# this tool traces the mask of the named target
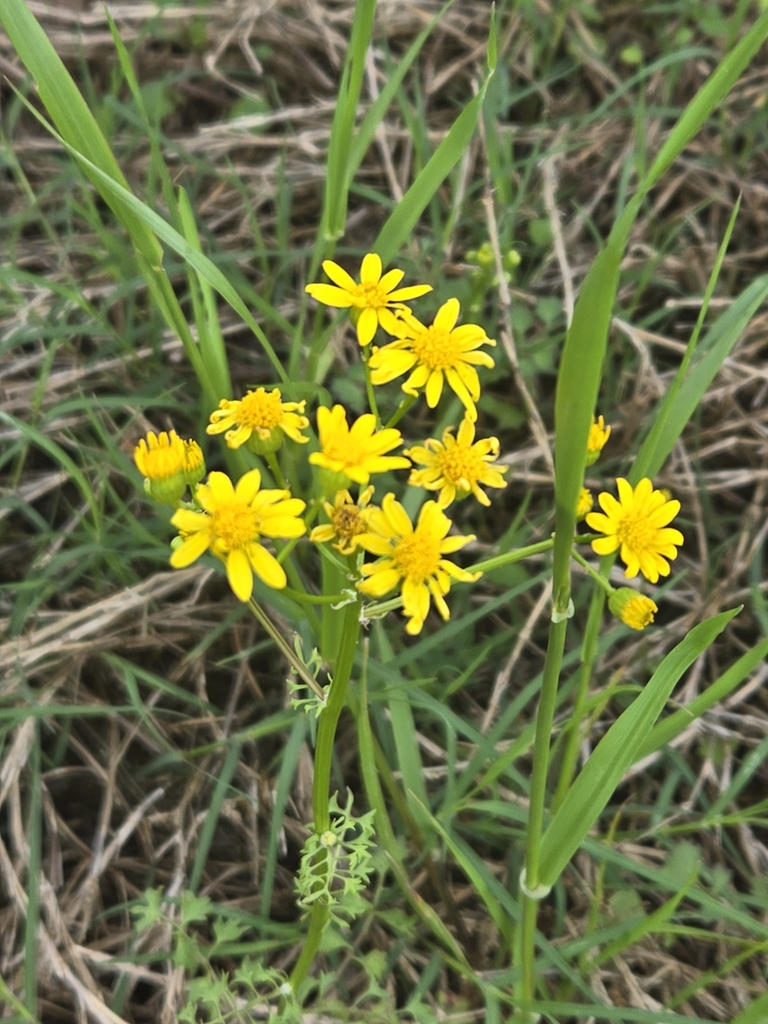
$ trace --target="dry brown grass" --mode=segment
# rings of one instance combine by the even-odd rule
[[[219,632],[234,603],[219,579],[206,569],[158,572],[119,585],[91,579],[51,595],[0,648],[0,698],[8,709],[36,704],[44,716],[5,720],[0,782],[0,977],[15,994],[22,994],[30,846],[26,826],[31,754],[39,721],[45,755],[42,776],[43,858],[40,872],[39,1013],[42,1022],[172,1021],[180,1005],[182,975],[165,960],[132,964],[112,958],[167,950],[168,932],[155,928],[135,942],[127,904],[152,884],[175,896],[185,889],[228,737],[287,705],[283,666],[263,652],[251,660],[249,650],[264,637],[243,619]],[[193,43],[190,22],[201,9],[126,2],[110,7],[143,81],[178,71],[174,109],[163,122],[173,178],[197,180],[196,215],[226,252],[252,249],[251,216],[274,242],[280,188],[292,188],[291,247],[308,246],[316,228],[335,90],[351,19],[351,5],[301,0],[224,0],[201,17],[206,41]],[[742,211],[713,307],[721,311],[765,267],[768,208],[764,153],[739,126],[760,112],[768,85],[768,60],[762,52],[718,116],[668,174],[632,235],[619,303],[633,315],[614,319],[606,386],[617,403],[610,459],[620,468],[679,361],[736,195],[743,195]],[[659,480],[682,499],[686,513],[685,579],[666,597],[664,630],[613,649],[600,666],[601,679],[653,662],[700,619],[743,601],[748,605],[721,642],[698,661],[676,700],[688,702],[763,633],[758,611],[768,583],[751,573],[768,535],[768,313],[758,314],[726,363]],[[593,32],[574,8],[564,28],[562,49],[576,54],[577,68],[513,106],[501,133],[512,133],[515,150],[514,188],[523,188],[525,154],[539,153],[517,216],[523,251],[529,221],[548,217],[557,243],[513,286],[511,301],[534,309],[539,297],[556,295],[568,306],[598,248],[589,225],[604,233],[612,220],[626,156],[636,141],[629,98],[574,130],[629,73],[617,58],[595,55]],[[679,1012],[729,1022],[766,987],[764,949],[726,968],[737,925],[718,941],[645,939],[591,973],[593,990],[609,1004],[657,1010],[708,970],[719,976],[684,1002]],[[86,412],[56,412],[72,396],[140,387],[158,353],[149,343],[124,356],[92,359],[95,343],[83,335],[56,353],[48,369],[45,342],[17,346],[0,364],[0,409],[23,420],[30,407],[45,415],[44,432],[73,455]],[[243,797],[224,801],[200,890],[222,905],[257,912],[283,732],[245,743],[232,781]],[[693,773],[677,811],[683,824],[703,791],[713,803],[768,733],[764,665],[722,706],[691,726],[673,744]],[[87,510],[68,473],[35,454],[6,473],[0,553],[9,585],[0,599],[4,626],[10,627],[15,586],[26,574],[30,525],[17,504],[29,505],[59,533],[61,546]],[[483,61],[488,11],[474,0],[458,0],[426,47],[418,71],[432,141],[444,134]],[[99,238],[81,221],[66,247],[34,223],[15,240],[15,264],[46,279],[77,285],[96,306],[114,284],[97,257]],[[500,523],[529,491],[534,509],[549,502],[552,374],[532,374],[528,362],[519,378],[538,417],[506,439],[514,477]],[[512,637],[500,669],[490,665],[459,709],[486,732],[503,702],[541,666],[541,618],[547,591],[538,590],[522,605],[520,638]],[[50,4],[28,1],[73,69],[85,59],[97,93],[109,91],[112,45],[101,5],[79,0]],[[718,827],[691,834],[708,869],[724,868],[735,890],[747,892],[768,867],[764,824],[742,822],[723,832]],[[311,757],[305,747],[283,819],[271,913],[276,921],[295,921],[294,872],[310,815]],[[395,108],[363,165],[360,181],[396,199],[414,175],[414,141]],[[666,69],[647,80],[644,146],[656,152],[670,120],[656,110],[687,101],[713,67],[703,55],[680,67],[672,88]],[[13,138],[15,154],[43,210],[54,210],[57,199],[45,191],[61,174],[61,154],[36,124],[23,115]],[[498,941],[476,895],[457,871],[448,878],[469,957],[478,971],[498,967]],[[484,143],[478,136],[469,154],[457,200],[463,214],[443,256],[447,277],[466,271],[465,249],[476,243],[471,218],[486,216],[472,185],[485,174]],[[506,16],[502,45],[511,81],[536,85],[539,40],[518,13]],[[636,2],[604,6],[607,54],[640,37],[652,60],[659,36]],[[583,935],[601,878],[593,860],[580,854],[569,877],[564,935]],[[21,325],[44,322],[57,298],[28,280],[3,302],[0,329],[6,338]],[[379,36],[400,53],[439,6],[380,2]],[[644,815],[628,809],[618,849],[639,866],[657,867],[666,855]],[[444,969],[431,1002],[446,1020],[481,1019],[455,975]],[[620,796],[632,807],[651,806],[664,778],[653,771],[658,755],[633,769]],[[179,695],[136,682],[146,713],[132,713],[125,663],[139,666],[200,699],[197,712]],[[236,387],[263,373],[232,316],[224,315]],[[280,109],[229,119],[232,102],[255,91],[266,71],[279,89]],[[348,243],[365,247],[383,218],[381,209],[358,197],[351,206]],[[397,953],[399,977],[416,980],[430,957],[424,936]],[[417,734],[432,780],[445,776],[447,755],[437,735]],[[12,218],[29,203],[12,175],[0,176],[0,207]],[[145,181],[149,149],[133,140],[123,161],[131,181]],[[761,764],[739,797],[738,807],[761,800],[768,777]],[[16,84],[24,77],[8,42],[0,35],[0,70]],[[338,743],[344,769],[354,775],[352,725],[346,722]],[[376,924],[363,943],[392,952],[396,936]],[[104,710],[103,716],[44,717],[45,706]],[[445,914],[425,873],[414,878],[413,887]],[[159,359],[167,367],[179,367],[179,346],[166,337]],[[483,845],[489,869],[506,880],[506,858]],[[296,311],[296,292],[285,291],[278,308],[289,321]],[[274,954],[277,966],[288,967],[298,951],[295,945]],[[123,439],[126,453],[146,423],[139,418]],[[651,281],[634,308],[633,295],[649,265]],[[514,338],[524,356],[538,327]],[[635,326],[653,310],[664,310],[652,329]],[[247,259],[240,268],[259,283],[258,261]],[[537,13],[554,18],[556,5],[538,0]],[[121,977],[122,1010],[108,1009]],[[19,433],[4,424],[0,436],[10,446]],[[642,893],[648,911],[658,907],[650,886]],[[360,981],[350,966],[344,981],[353,992]],[[106,477],[125,496],[118,472],[112,467]],[[120,331],[120,303],[109,314]],[[368,95],[378,88],[372,65]],[[462,743],[461,762],[474,751]]]

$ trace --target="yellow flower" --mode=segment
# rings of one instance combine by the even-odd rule
[[[490,507],[491,501],[478,484],[500,488],[507,485],[502,476],[508,469],[492,461],[499,455],[499,440],[494,437],[483,439],[474,443],[475,426],[469,416],[465,416],[454,439],[452,426],[443,431],[442,442],[435,439],[428,439],[423,446],[412,447],[405,452],[412,460],[426,468],[413,470],[408,481],[410,485],[423,487],[428,490],[441,490],[437,502],[443,509],[451,504],[457,496],[464,497],[471,491],[481,504]]]
[[[309,455],[309,462],[327,469],[336,474],[340,474],[361,485],[368,484],[370,475],[395,469],[410,468],[410,461],[402,456],[387,456],[386,453],[402,444],[401,432],[394,428],[387,428],[376,431],[376,419],[371,413],[360,416],[350,428],[347,423],[346,414],[342,406],[336,404],[331,410],[320,406],[317,411],[317,422],[321,451]]]
[[[306,507],[304,501],[291,497],[288,490],[260,490],[261,478],[260,471],[255,469],[245,474],[234,487],[228,476],[221,472],[210,472],[207,484],[198,484],[195,493],[195,499],[203,511],[178,509],[171,519],[171,523],[180,530],[181,541],[171,555],[170,564],[175,568],[183,568],[191,564],[208,549],[225,563],[230,586],[240,601],[247,601],[252,595],[254,571],[268,586],[278,589],[285,587],[287,581],[284,570],[277,560],[260,542],[261,537],[297,538],[307,530],[304,523],[299,517]]]
[[[606,555],[620,549],[620,556],[627,567],[625,575],[629,579],[641,572],[651,583],[656,583],[660,576],[668,576],[671,570],[666,559],[674,559],[678,556],[676,546],[682,545],[684,539],[679,530],[667,527],[680,510],[680,501],[668,500],[662,492],[654,489],[649,478],[642,479],[635,488],[626,479],[618,478],[619,501],[606,491],[600,494],[598,499],[604,513],[589,513],[586,517],[587,526],[607,536],[592,542],[592,548],[598,555]]]
[[[203,454],[199,444],[194,439],[184,441],[184,453],[183,468],[186,482],[188,486],[193,487],[200,482],[205,473],[205,464]]]
[[[658,608],[653,600],[627,587],[623,587],[613,592],[609,599],[609,607],[612,613],[631,628],[640,631],[652,623]]]
[[[318,283],[306,285],[306,290],[313,298],[326,305],[337,308],[352,308],[359,312],[356,327],[359,344],[364,347],[371,342],[379,325],[390,334],[396,333],[392,327],[398,323],[394,310],[401,311],[403,302],[422,296],[433,289],[428,285],[415,285],[400,289],[396,289],[404,275],[403,271],[394,268],[382,277],[382,261],[376,253],[368,253],[362,261],[359,285],[342,267],[330,260],[323,261],[322,267],[335,285]]]
[[[580,521],[586,517],[587,513],[591,512],[594,504],[592,496],[588,489],[582,488],[577,502],[576,511],[576,519]]]
[[[357,545],[359,536],[369,530],[369,518],[371,510],[369,503],[375,488],[371,485],[360,494],[357,502],[353,502],[352,498],[348,490],[341,490],[336,494],[333,506],[328,502],[324,502],[323,508],[331,521],[327,524],[315,527],[310,534],[310,541],[317,543],[322,543],[338,538],[339,543],[333,545],[341,554],[348,555],[353,553]]]
[[[281,446],[284,434],[299,443],[305,443],[309,440],[299,432],[310,424],[307,418],[300,414],[304,412],[306,401],[282,403],[280,390],[276,388],[269,391],[260,386],[256,391],[248,391],[241,400],[221,400],[218,409],[211,413],[210,422],[206,429],[207,434],[219,434],[226,431],[225,440],[229,448],[236,449],[245,443],[258,454],[268,454],[275,451]]]
[[[197,442],[191,440],[183,441],[174,430],[157,435],[150,431],[145,439],[141,438],[134,451],[134,461],[145,479],[144,484],[145,492],[157,501],[176,506],[187,486],[192,486],[199,481],[205,470],[202,452]]]
[[[472,583],[482,574],[465,570],[440,556],[457,551],[472,540],[474,536],[447,536],[452,523],[435,501],[428,501],[422,506],[415,530],[402,505],[390,493],[384,497],[381,509],[372,509],[370,513],[370,531],[358,537],[358,544],[365,550],[380,557],[375,562],[364,565],[361,572],[369,578],[358,583],[358,589],[369,597],[380,598],[401,584],[404,614],[409,619],[405,630],[412,635],[420,633],[429,610],[431,597],[444,620],[451,617],[444,596],[449,591],[452,579]]]
[[[440,399],[445,379],[462,402],[473,421],[477,419],[475,403],[479,398],[480,386],[475,364],[493,368],[494,362],[486,352],[477,351],[481,345],[496,345],[495,341],[487,337],[484,330],[479,325],[467,324],[456,327],[460,309],[459,301],[452,297],[439,310],[431,326],[426,327],[410,314],[406,313],[392,327],[399,340],[382,348],[374,349],[370,359],[371,380],[374,385],[382,385],[407,372],[412,371],[401,387],[406,394],[415,395],[424,387],[428,406],[433,409]]]
[[[587,466],[592,465],[597,459],[602,449],[609,439],[611,432],[611,427],[604,424],[604,417],[601,415],[595,419],[590,428],[587,445]]]

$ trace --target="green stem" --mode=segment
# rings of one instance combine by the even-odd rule
[[[387,429],[395,426],[416,401],[418,396],[410,395],[403,399],[395,412],[388,422],[385,425],[385,429]]]
[[[271,470],[278,487],[284,489],[288,487],[278,461],[274,453],[266,454],[266,460]]]
[[[380,427],[381,421],[373,384],[371,378],[370,362],[371,344],[364,347],[362,354],[364,369],[366,390],[370,412],[375,416],[377,428]]]
[[[345,609],[341,632],[341,644],[325,708],[319,719],[315,756],[312,801],[314,821],[313,828],[316,833],[321,834],[330,828],[329,794],[334,742],[339,717],[345,704],[348,685],[353,666],[360,628],[359,614],[360,606],[357,601]],[[308,932],[299,958],[290,975],[289,981],[295,993],[304,980],[315,959],[329,915],[328,905],[319,901],[312,905]]]
[[[576,549],[572,549],[572,556],[585,570],[591,577],[605,592],[609,596],[613,593],[614,589],[603,575],[592,567]]]
[[[539,542],[495,556],[477,563],[470,567],[470,571],[477,571],[488,572],[507,565],[512,564],[525,558],[551,549],[554,545],[554,538]]]
[[[324,699],[325,695],[323,690],[281,634],[255,600],[251,598],[249,602],[249,606],[254,616],[260,623],[302,681],[307,686],[320,698]]]

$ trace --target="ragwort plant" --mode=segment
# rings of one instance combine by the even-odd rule
[[[83,99],[22,0],[4,0],[0,19],[30,71],[53,124],[49,129],[73,156],[124,227],[153,300],[181,341],[200,382],[208,435],[219,437],[228,471],[206,472],[200,438],[181,438],[174,430],[148,433],[133,453],[148,497],[169,507],[170,565],[179,569],[213,555],[237,600],[246,604],[292,665],[295,714],[309,714],[316,724],[311,824],[297,879],[297,899],[308,920],[302,948],[288,977],[248,962],[232,981],[206,970],[193,983],[184,1019],[195,1019],[196,1005],[211,1019],[234,1019],[238,983],[285,1017],[294,1016],[313,988],[308,979],[328,925],[353,919],[374,869],[373,850],[380,844],[403,891],[458,969],[492,1002],[514,1007],[520,1021],[571,1011],[555,1002],[541,972],[546,942],[537,932],[538,909],[599,818],[628,768],[670,739],[728,691],[717,683],[691,705],[659,721],[676,683],[739,609],[700,622],[660,663],[645,686],[607,731],[578,775],[576,767],[604,607],[631,630],[650,629],[663,597],[655,585],[667,577],[686,537],[675,524],[681,503],[653,482],[709,383],[768,289],[763,281],[714,345],[699,354],[698,338],[738,208],[726,233],[697,325],[677,374],[625,476],[594,497],[584,487],[585,472],[610,440],[610,414],[597,408],[606,340],[626,241],[644,198],[728,92],[768,35],[768,12],[737,43],[675,125],[585,278],[559,365],[555,414],[554,534],[547,540],[477,561],[471,553],[474,535],[457,532],[451,515],[459,501],[475,501],[479,517],[508,483],[499,442],[476,426],[483,406],[483,372],[493,367],[495,341],[481,324],[465,321],[457,297],[429,309],[431,288],[390,265],[471,139],[497,59],[492,22],[486,79],[385,224],[355,276],[330,257],[344,230],[347,197],[365,149],[419,46],[409,54],[355,133],[354,125],[376,3],[359,0],[330,141],[323,212],[287,371],[231,282],[201,252],[192,210],[183,191],[167,190],[172,225],[133,196]],[[524,862],[516,905],[485,888],[486,907],[508,941],[512,969],[501,981],[475,976],[457,939],[436,914],[413,896],[376,770],[386,773],[371,727],[365,693],[368,625],[397,612],[407,634],[419,636],[430,619],[451,619],[451,589],[473,585],[487,572],[552,551],[552,600],[548,644],[536,719]],[[302,386],[320,384],[327,340],[323,309],[346,311],[363,369],[369,410],[355,417],[342,405],[300,397]],[[572,571],[585,572],[594,587],[584,636],[570,638],[580,651],[580,668],[557,779],[551,773],[551,736],[572,604]],[[274,382],[233,397],[224,345],[214,314],[216,291],[254,332],[274,370]],[[354,815],[351,791],[340,802],[330,783],[339,714],[347,706],[356,719],[364,795],[371,810]],[[459,398],[463,416],[436,437],[415,437],[399,425],[418,402],[435,411],[450,393]],[[200,300],[195,306],[197,342],[163,268],[163,244],[183,257]],[[316,652],[286,641],[269,615],[273,595],[285,596],[310,625]],[[423,804],[418,804],[421,825],[439,835],[473,879],[471,858]],[[767,652],[761,643],[728,673],[731,690]],[[117,31],[113,37],[129,86],[137,85]],[[609,576],[618,557],[628,584],[615,589]],[[182,951],[177,962],[194,974],[201,960]],[[494,259],[499,276],[510,263],[496,248]],[[305,345],[307,317],[316,325]]]

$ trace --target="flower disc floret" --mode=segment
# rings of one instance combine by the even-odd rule
[[[225,440],[229,448],[236,449],[253,439],[257,442],[267,443],[277,440],[277,445],[271,445],[273,451],[281,444],[284,435],[299,443],[306,443],[309,439],[300,432],[310,424],[304,415],[305,402],[282,402],[280,389],[275,388],[268,392],[263,386],[253,391],[249,391],[239,400],[221,400],[218,409],[212,412],[206,431],[209,435],[225,433]]]
[[[341,490],[336,494],[333,504],[324,501],[323,507],[330,522],[314,528],[310,535],[310,541],[317,543],[323,543],[337,539],[338,543],[333,545],[341,554],[350,555],[355,551],[359,537],[369,529],[370,508],[369,503],[375,488],[369,485],[360,495],[355,503],[348,490]]]
[[[413,470],[409,479],[409,484],[431,490],[439,490],[438,503],[443,509],[451,504],[457,496],[463,497],[471,492],[483,506],[490,506],[491,501],[479,485],[501,488],[507,485],[502,475],[508,469],[492,461],[499,455],[499,440],[493,437],[475,441],[475,425],[468,415],[462,422],[455,437],[451,426],[443,432],[442,441],[428,439],[423,446],[416,446],[406,450],[406,454],[416,463],[426,468]]]
[[[372,474],[385,472],[396,469],[411,468],[410,460],[402,456],[390,456],[386,453],[402,445],[401,432],[393,427],[376,430],[376,418],[371,414],[363,414],[349,428],[346,413],[342,406],[336,404],[331,410],[321,406],[317,412],[317,422],[321,451],[310,454],[309,462],[341,475],[361,485],[367,485]]]
[[[487,353],[479,350],[482,345],[495,346],[496,342],[488,337],[482,327],[474,324],[456,325],[460,311],[459,301],[452,297],[439,310],[432,325],[427,327],[409,313],[403,313],[392,332],[400,339],[388,345],[374,350],[370,358],[371,380],[374,385],[383,385],[406,373],[410,374],[401,388],[408,395],[417,395],[423,388],[429,408],[435,408],[440,399],[445,381],[458,396],[472,421],[477,419],[476,403],[480,395],[480,384],[475,365],[494,367],[494,362]]]
[[[334,285],[318,283],[306,285],[306,291],[319,302],[335,308],[353,308],[357,313],[356,330],[359,344],[364,347],[371,342],[379,325],[390,334],[397,333],[392,329],[398,322],[396,314],[405,308],[403,303],[432,291],[431,285],[416,285],[398,289],[404,272],[395,268],[382,276],[382,261],[376,253],[369,253],[362,260],[359,284],[338,264],[330,260],[323,261],[322,267]]]
[[[656,583],[660,576],[668,576],[671,569],[667,560],[677,558],[677,547],[683,544],[683,534],[668,526],[680,510],[680,501],[670,499],[661,490],[654,490],[649,478],[642,479],[635,488],[625,479],[619,478],[617,482],[619,499],[606,492],[600,494],[598,500],[603,512],[591,512],[585,518],[590,528],[606,535],[592,542],[592,548],[598,555],[606,555],[618,551],[627,568],[625,574],[627,578],[636,577],[640,571],[651,583]]]
[[[474,536],[447,536],[452,524],[436,501],[428,501],[423,505],[415,529],[404,508],[391,493],[384,497],[381,509],[370,509],[369,531],[358,538],[358,544],[365,550],[380,557],[375,562],[364,565],[361,572],[368,578],[358,583],[358,590],[369,596],[380,599],[399,585],[401,589],[404,615],[409,619],[405,630],[413,636],[421,631],[432,600],[443,619],[448,621],[450,614],[445,599],[452,581],[475,582],[482,573],[464,570],[441,556],[457,551],[472,540]]]
[[[195,500],[202,510],[178,509],[170,521],[179,530],[181,539],[171,555],[170,564],[175,568],[185,568],[208,550],[225,563],[229,584],[240,601],[249,601],[253,587],[253,571],[270,587],[281,590],[287,583],[285,572],[275,557],[260,542],[262,536],[290,539],[302,536],[307,528],[299,517],[306,507],[304,501],[291,497],[289,490],[260,490],[261,476],[258,469],[244,474],[235,488],[228,476],[220,472],[209,473],[207,484],[198,484],[195,493]]]

